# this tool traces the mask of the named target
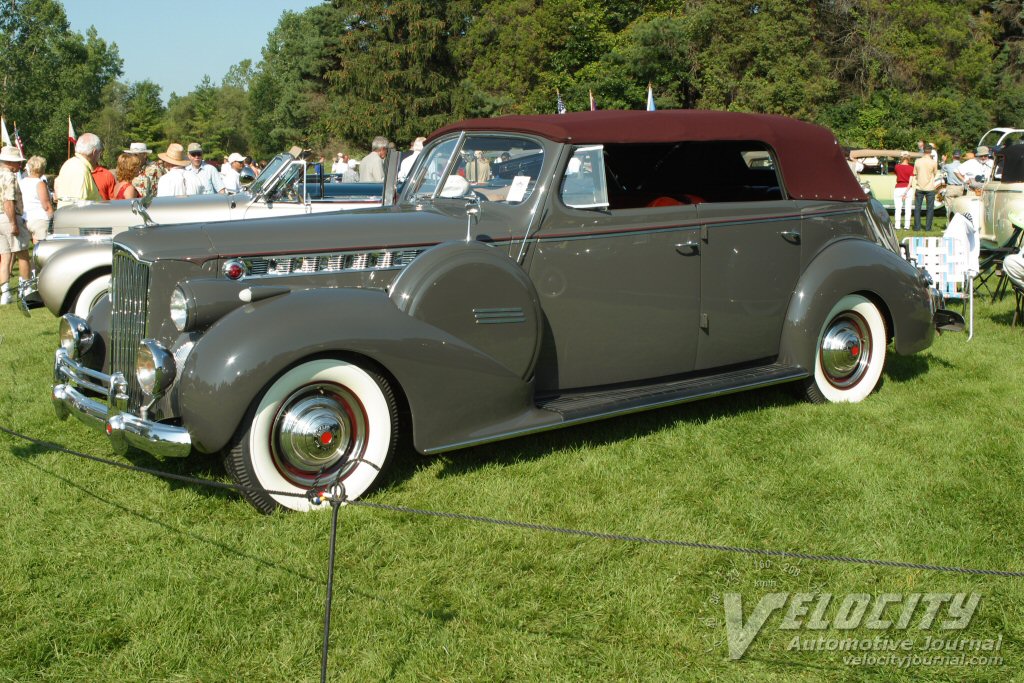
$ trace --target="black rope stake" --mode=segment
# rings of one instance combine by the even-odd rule
[[[322,647],[321,660],[321,683],[326,683],[329,644],[330,640],[330,626],[332,606],[334,569],[335,565],[337,528],[339,510],[345,499],[345,492],[344,485],[339,482],[334,484],[330,490],[330,502],[332,510],[331,530],[329,544],[329,557]]]

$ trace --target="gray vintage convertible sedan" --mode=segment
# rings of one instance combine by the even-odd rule
[[[901,257],[884,212],[873,211],[832,134],[824,128],[781,117],[704,111],[601,111],[549,116],[516,116],[466,121],[434,131],[394,206],[341,214],[132,230],[115,238],[111,296],[86,319],[62,317],[52,396],[59,417],[73,415],[107,433],[116,452],[135,447],[164,458],[220,452],[234,481],[258,490],[247,497],[260,510],[309,508],[309,500],[273,494],[321,489],[340,479],[351,497],[363,495],[387,465],[400,434],[408,434],[415,449],[428,454],[787,381],[800,385],[810,401],[859,402],[877,387],[890,341],[895,353],[912,354],[931,345],[937,325],[957,326],[923,273]]]

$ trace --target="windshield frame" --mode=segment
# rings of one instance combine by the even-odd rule
[[[264,194],[273,187],[282,170],[288,168],[288,162],[295,159],[290,153],[281,153],[272,159],[267,166],[253,182],[247,190],[255,197],[259,197]],[[275,168],[275,164],[280,162],[280,166]]]

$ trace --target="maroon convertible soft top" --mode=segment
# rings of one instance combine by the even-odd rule
[[[559,142],[578,144],[674,142],[678,141],[751,140],[763,142],[775,151],[789,196],[794,199],[852,201],[866,201],[866,195],[851,171],[833,134],[824,127],[781,116],[698,110],[625,111],[618,110],[571,112],[563,115],[513,115],[494,118],[464,120],[441,128],[431,134],[430,139],[458,130],[479,130],[526,133],[537,135]]]

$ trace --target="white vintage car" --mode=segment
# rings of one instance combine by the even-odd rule
[[[295,148],[293,152],[280,154],[271,161],[263,172],[241,193],[156,198],[147,203],[139,200],[96,202],[62,207],[55,212],[53,234],[37,245],[34,256],[38,277],[22,295],[23,302],[36,290],[44,305],[56,315],[71,312],[84,317],[108,291],[111,271],[111,242],[113,236],[131,228],[186,223],[228,221],[326,212],[380,206],[384,201],[382,183],[333,183],[320,176],[307,176],[307,164]],[[397,164],[389,159],[389,169],[397,170]]]

